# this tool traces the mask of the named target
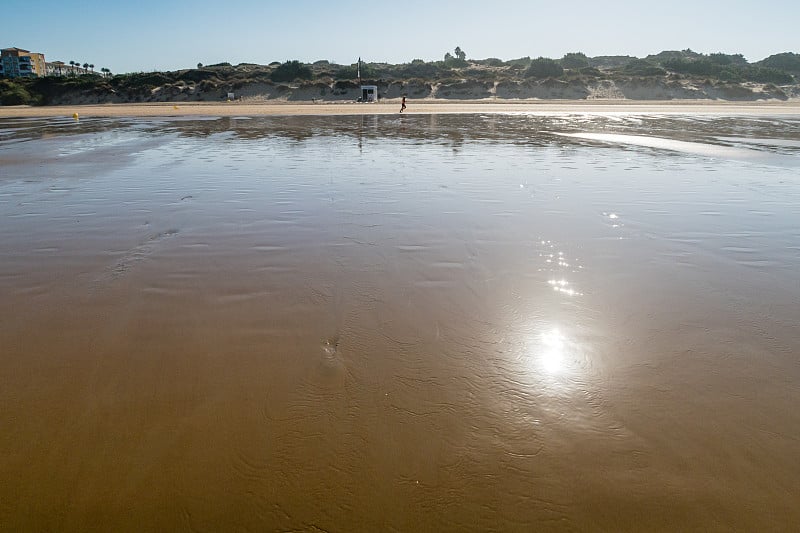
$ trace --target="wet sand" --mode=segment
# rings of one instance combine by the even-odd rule
[[[771,114],[800,115],[800,101],[740,102],[697,100],[650,101],[614,100],[554,101],[550,100],[528,101],[493,100],[477,101],[441,100],[413,100],[408,100],[408,108],[403,114],[490,113],[606,113],[630,112],[634,113],[760,115]],[[388,100],[378,104],[293,102],[278,101],[253,104],[242,101],[223,103],[188,102],[182,103],[124,104],[27,107],[0,107],[0,117],[70,117],[76,112],[82,117],[140,117],[163,116],[258,116],[281,115],[353,115],[394,114],[399,112],[400,101]]]
[[[433,115],[395,117],[113,118],[0,120],[0,218],[0,529],[11,531],[273,530],[328,531],[791,531],[800,520],[800,415],[795,407],[800,396],[800,229],[800,121],[795,117],[602,116],[598,117]]]

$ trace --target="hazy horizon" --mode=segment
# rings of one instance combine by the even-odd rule
[[[266,63],[296,59],[305,62],[324,60],[342,64],[353,64],[359,56],[369,62],[406,63],[415,59],[438,60],[459,45],[473,59],[495,57],[506,60],[527,56],[561,58],[565,53],[581,51],[589,56],[626,55],[641,57],[667,50],[691,49],[703,53],[742,53],[751,63],[781,52],[798,52],[794,21],[800,20],[800,6],[788,1],[766,2],[756,11],[743,2],[729,2],[724,9],[678,0],[665,9],[663,4],[652,2],[613,2],[565,9],[542,2],[506,1],[501,10],[470,0],[451,7],[416,1],[361,9],[362,3],[345,0],[334,4],[312,1],[289,5],[242,0],[229,9],[205,0],[164,4],[146,0],[134,4],[112,5],[93,0],[79,4],[70,2],[6,0],[7,11],[41,13],[42,25],[10,26],[4,30],[0,47],[17,47],[45,54],[48,60],[87,62],[119,72],[190,69],[198,63]]]

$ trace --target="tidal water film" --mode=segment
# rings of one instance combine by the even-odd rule
[[[779,531],[800,523],[800,118],[613,114],[473,115],[132,119],[2,119],[0,129],[0,527],[4,531]]]

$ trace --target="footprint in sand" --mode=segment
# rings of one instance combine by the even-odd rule
[[[163,240],[174,236],[179,233],[179,229],[170,229],[149,237],[139,245],[129,250],[124,254],[120,258],[114,265],[103,273],[97,281],[101,282],[114,280],[126,274],[138,264],[148,258],[154,251],[155,246]],[[145,225],[149,225],[148,221]]]

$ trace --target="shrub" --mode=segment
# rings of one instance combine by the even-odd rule
[[[338,80],[350,80],[358,78],[357,67],[354,63],[353,65],[349,66],[345,66],[341,68],[334,72],[334,78]]]
[[[491,70],[474,68],[470,68],[463,71],[464,76],[470,78],[481,79],[485,80],[490,79],[494,79],[496,76],[496,72]]]
[[[743,72],[743,76],[746,80],[761,83],[788,84],[793,83],[793,77],[787,73],[773,68],[761,67],[750,67]]]
[[[526,77],[540,78],[557,77],[561,76],[563,73],[563,68],[555,61],[549,58],[539,57],[531,62],[525,73]]]
[[[32,79],[27,89],[29,93],[34,93],[38,95],[41,103],[48,104],[53,97],[63,94],[74,88],[80,88],[80,81],[82,77],[75,78],[63,77],[44,77]],[[95,86],[94,82],[90,85]]]
[[[721,66],[712,62],[708,59],[690,60],[678,58],[664,60],[661,65],[669,70],[676,72],[701,76],[710,76],[717,77],[722,70]]]
[[[445,67],[450,68],[462,68],[468,66],[468,62],[464,59],[458,57],[454,57],[446,57],[444,63]]]
[[[514,67],[524,69],[528,67],[531,63],[531,59],[528,55],[524,57],[510,60],[505,62],[505,64]]]
[[[451,75],[453,74],[451,70],[443,67],[440,63],[413,62],[410,64],[402,65],[395,70],[396,77],[405,79],[408,78],[414,78],[433,79]]]
[[[170,83],[174,80],[162,73],[154,72],[155,73],[150,73],[135,75],[129,78],[130,85],[135,86],[157,86]]]
[[[589,66],[589,62],[587,56],[580,52],[574,52],[565,54],[560,61],[561,66],[565,68],[572,69],[580,69]]]
[[[758,63],[761,66],[785,71],[789,72],[800,73],[800,54],[797,54],[790,52],[775,54],[768,57]]]
[[[646,60],[640,59],[635,59],[626,64],[622,69],[625,74],[637,76],[661,76],[666,74],[665,70],[657,66]]]
[[[709,61],[716,64],[725,66],[730,65],[742,66],[746,66],[748,63],[742,54],[733,54],[733,55],[721,53],[713,53],[708,56]]]
[[[612,68],[616,68],[623,67],[637,58],[630,56],[596,56],[589,59],[589,66],[593,67]]]
[[[333,73],[333,77],[338,80],[352,80],[358,78],[358,65],[354,63],[351,65],[341,67]],[[377,77],[378,73],[375,68],[368,64],[362,63],[360,71],[362,79],[369,77]]]
[[[296,60],[287,61],[280,65],[271,73],[270,78],[276,82],[290,82],[298,79],[305,80],[310,80],[312,77],[312,73],[309,67],[306,66]]]
[[[667,68],[675,72],[690,74],[698,76],[711,77],[727,81],[748,81],[762,83],[788,84],[793,82],[793,77],[788,73],[772,68],[747,65],[743,66],[731,65],[721,65],[706,58],[696,60],[675,59],[666,61],[662,64]]]
[[[489,58],[481,60],[472,60],[472,62],[477,64],[481,64],[493,67],[500,67],[504,66],[504,62],[498,58]]]
[[[0,105],[28,105],[32,103],[32,98],[30,93],[22,86],[15,83],[2,80],[0,80]]]

